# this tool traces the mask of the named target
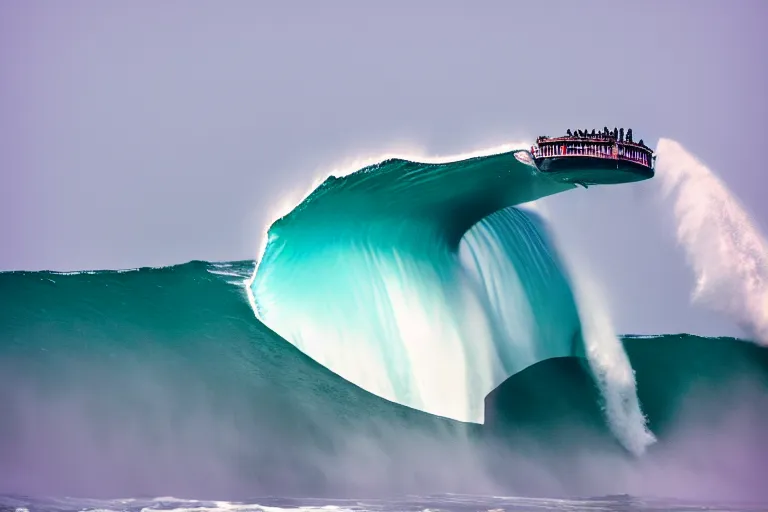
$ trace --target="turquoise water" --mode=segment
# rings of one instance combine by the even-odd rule
[[[768,352],[744,341],[679,335],[621,338],[637,377],[637,391],[658,442],[637,462],[614,438],[599,407],[600,394],[583,359],[571,357],[546,360],[515,374],[486,398],[484,425],[447,420],[387,401],[352,384],[317,363],[255,319],[242,282],[252,273],[254,262],[213,263],[195,262],[166,268],[71,274],[17,272],[0,274],[0,402],[4,411],[0,419],[0,492],[94,497],[191,496],[211,499],[270,494],[286,496],[447,492],[595,495],[630,492],[668,496],[748,498],[760,493],[766,451]],[[663,475],[674,484],[667,488],[644,473]]]
[[[653,510],[679,504],[631,498],[626,494],[740,502],[768,501],[762,482],[768,463],[768,351],[746,340],[698,337],[685,334],[617,337],[603,328],[602,315],[551,236],[543,217],[518,204],[571,187],[537,175],[535,170],[510,153],[451,164],[429,165],[392,160],[343,178],[331,178],[289,214],[272,225],[261,262],[199,262],[126,271],[0,273],[0,492],[3,503],[46,510],[129,509],[134,505],[97,499],[132,498],[152,507],[180,508],[152,497],[177,496],[214,500],[242,499],[244,508],[333,505],[358,510],[520,508]],[[395,496],[422,497],[354,505],[340,498]],[[553,496],[608,496],[603,499],[557,501]],[[546,496],[544,502],[492,496]],[[46,496],[76,496],[75,501],[42,500]],[[284,497],[246,501],[254,496]]]
[[[597,366],[596,381],[602,389],[609,421],[621,443],[639,455],[653,442],[637,402],[631,370],[615,336],[583,329],[581,317],[600,313],[576,301],[568,273],[542,219],[534,212],[513,207],[575,187],[539,172],[527,151],[513,151],[444,163],[422,163],[393,158],[343,177],[330,177],[293,210],[270,226],[265,250],[250,286],[254,308],[260,320],[317,362],[371,393],[407,406],[460,421],[482,422],[484,397],[507,378],[537,362],[553,357],[586,356]]]

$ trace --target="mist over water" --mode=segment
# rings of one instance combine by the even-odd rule
[[[697,281],[691,296],[693,302],[725,314],[742,327],[757,342],[768,345],[768,243],[739,201],[715,173],[677,142],[669,139],[660,139],[657,151],[657,175],[663,196],[671,207],[677,224],[676,235]]]

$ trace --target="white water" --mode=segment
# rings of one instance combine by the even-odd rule
[[[691,301],[727,315],[745,329],[758,342],[768,346],[768,244],[737,199],[716,174],[674,140],[660,139],[657,149],[657,179],[660,183],[663,197],[668,200],[675,214],[677,240],[684,252],[696,279]]]
[[[634,371],[612,324],[606,303],[597,285],[586,273],[584,267],[573,267],[570,272],[577,301],[588,362],[594,378],[599,388],[604,401],[604,412],[609,426],[616,437],[634,454],[640,455],[655,441],[655,437],[647,427],[647,420],[641,409],[637,394]]]
[[[641,408],[637,395],[635,375],[632,366],[612,323],[607,299],[588,263],[581,255],[578,247],[560,246],[562,262],[568,275],[577,306],[586,356],[595,381],[603,398],[603,411],[610,429],[619,441],[633,454],[641,456],[656,439],[652,432],[648,429],[647,420]],[[553,226],[557,226],[557,221],[548,210],[541,205],[533,204],[534,209]]]

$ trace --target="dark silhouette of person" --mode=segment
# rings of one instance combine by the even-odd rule
[[[568,137],[572,137],[572,133],[571,129],[568,129],[567,132],[566,131]]]
[[[613,139],[618,139],[618,135],[619,133],[617,128],[615,126],[612,133]]]
[[[620,128],[619,133],[619,141],[623,142],[624,140],[624,128]]]
[[[592,138],[596,138],[596,130],[594,129],[592,129],[591,136]]]
[[[626,133],[626,138],[627,142],[632,143],[633,141],[633,137],[632,130],[633,129],[629,128]]]

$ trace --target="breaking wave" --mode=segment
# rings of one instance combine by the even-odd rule
[[[636,397],[632,368],[604,314],[597,314],[595,306],[574,299],[571,281],[543,219],[532,210],[514,207],[574,187],[538,172],[526,150],[429,163],[392,158],[342,177],[331,176],[290,212],[271,224],[262,258],[248,287],[257,318],[313,359],[353,383],[381,397],[437,415],[468,422],[483,422],[485,396],[504,380],[541,360],[567,356],[587,357],[602,393],[607,417],[617,438],[632,452],[640,454],[653,441]]]

